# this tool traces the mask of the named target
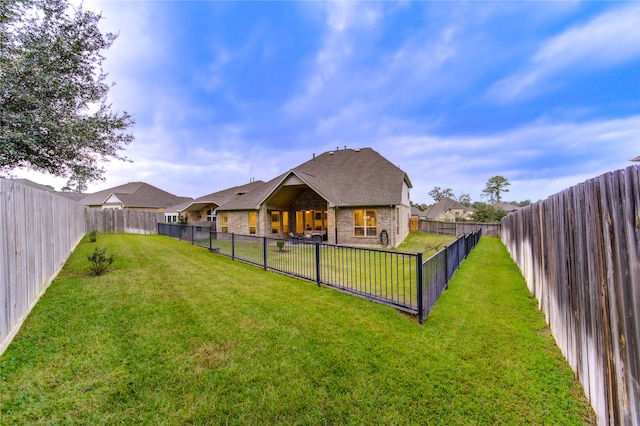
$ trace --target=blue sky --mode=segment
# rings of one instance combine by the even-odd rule
[[[106,2],[85,0],[83,8],[103,12],[102,29],[119,33],[119,38],[107,52],[104,67],[115,84],[109,96],[115,110],[132,112],[138,122],[132,130],[136,138],[124,154],[134,162],[108,162],[106,180],[89,185],[89,193],[133,181],[144,181],[178,195],[195,197],[258,179],[266,181],[322,152],[339,148],[371,147],[407,172],[414,186],[410,196],[415,203],[433,203],[427,193],[435,186],[451,188],[456,195],[467,193],[477,202],[488,178],[500,174],[512,182],[505,200],[539,200],[602,173],[631,166],[630,159],[640,155],[640,2],[446,2],[225,2],[131,1]],[[59,189],[65,181],[47,178]]]

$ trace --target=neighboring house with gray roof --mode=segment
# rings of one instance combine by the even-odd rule
[[[413,206],[411,208],[411,216],[414,217],[426,217],[426,211],[423,211],[418,208],[419,207]]]
[[[443,198],[435,204],[429,207],[425,212],[426,218],[431,220],[448,221],[454,221],[457,219],[471,219],[472,217],[473,209],[449,198]]]
[[[503,202],[498,202],[493,204],[494,207],[498,208],[507,212],[508,213],[510,213],[519,209],[520,209],[520,207],[509,203]]]
[[[323,239],[330,243],[358,245],[379,245],[381,234],[387,235],[389,245],[396,248],[409,233],[409,219],[411,210],[409,190],[412,186],[407,174],[371,148],[357,149],[342,149],[326,152],[313,158],[217,208],[217,228],[222,232],[268,236],[287,238],[293,235],[299,236],[312,235],[314,239]]]
[[[150,211],[148,210],[163,211],[170,207],[194,199],[187,197],[180,197],[143,182],[133,182],[87,195],[80,200],[80,203],[92,208],[109,209],[129,209]]]

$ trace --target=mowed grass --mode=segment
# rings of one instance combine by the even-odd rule
[[[443,248],[456,240],[456,237],[452,236],[428,234],[424,233],[411,232],[397,248],[397,251],[408,253],[423,253],[423,259],[426,260],[431,256],[435,254]]]
[[[573,375],[553,341],[520,274],[498,239],[485,237],[465,261],[423,326],[390,308],[212,254],[207,250],[162,236],[100,235],[97,243],[82,242],[35,308],[0,361],[0,417],[2,425],[17,424],[265,424],[416,424],[466,425],[471,424],[589,424],[595,419]],[[87,256],[98,245],[116,256],[113,270],[100,277],[86,276]]]

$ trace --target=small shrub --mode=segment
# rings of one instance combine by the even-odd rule
[[[91,231],[89,234],[89,239],[91,243],[96,242],[97,238],[97,232],[95,231]]]
[[[106,252],[106,248],[101,249],[97,247],[94,251],[93,255],[87,257],[90,262],[91,262],[90,271],[93,275],[99,276],[104,274],[108,270],[109,266],[113,263],[114,259],[113,255],[107,257]]]
[[[276,243],[277,246],[279,251],[283,251],[285,243],[285,241],[283,240],[277,240]]]

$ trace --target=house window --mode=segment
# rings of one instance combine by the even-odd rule
[[[166,222],[171,223],[176,223],[178,220],[178,215],[176,214],[165,214]]]
[[[252,234],[256,234],[256,221],[257,213],[254,211],[250,212],[249,213],[249,233]]]
[[[318,210],[306,210],[304,211],[296,211],[296,233],[311,232],[319,233],[327,230],[327,212]],[[283,212],[286,214],[285,221],[288,225],[288,212]]]
[[[207,213],[206,220],[211,222],[215,221],[215,216],[214,209],[210,209],[206,211],[208,212]]]
[[[221,232],[226,233],[228,232],[228,213],[226,212],[221,212],[223,213],[219,213],[221,225]]]
[[[272,234],[276,234],[280,233],[280,211],[272,211],[271,214],[271,222]]]
[[[303,211],[296,211],[295,214],[295,232],[300,234],[304,232],[304,221],[303,217],[304,213]]]
[[[283,213],[282,211],[282,221],[283,233],[288,234],[289,232],[289,213],[288,211],[284,211]]]
[[[373,237],[377,236],[377,229],[376,210],[361,210],[354,210],[354,236],[364,236]]]

